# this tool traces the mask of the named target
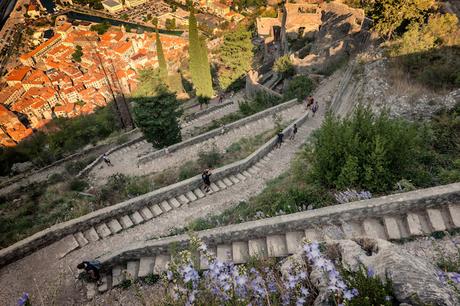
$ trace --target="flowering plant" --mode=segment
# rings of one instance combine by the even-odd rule
[[[265,263],[259,264],[261,260],[251,260],[251,263],[244,265],[236,265],[231,262],[224,262],[216,258],[203,242],[199,241],[196,237],[192,237],[191,242],[192,248],[178,253],[173,259],[163,278],[167,286],[172,304],[202,305],[312,305],[318,294],[318,290],[313,284],[310,277],[313,270],[319,271],[327,281],[327,292],[332,297],[337,305],[350,300],[359,294],[356,289],[349,289],[332,262],[320,252],[319,244],[307,242],[303,245],[302,257],[305,264],[299,265],[290,265],[285,273],[281,273],[277,265],[270,266]],[[201,254],[201,262],[209,269],[201,273],[197,268],[199,261],[198,254]]]

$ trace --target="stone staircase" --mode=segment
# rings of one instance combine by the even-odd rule
[[[251,257],[283,257],[296,253],[302,245],[302,240],[322,241],[364,237],[377,238],[389,240],[398,240],[452,230],[460,228],[460,183],[374,199],[339,205],[315,210],[234,225],[198,232],[197,236],[207,243],[209,251],[221,261],[239,264],[247,263]],[[106,273],[102,277],[102,285],[88,284],[87,296],[91,299],[95,294],[104,292],[118,285],[125,279],[133,280],[153,274],[159,274],[165,271],[170,260],[169,248],[172,244],[186,249],[189,237],[181,235],[157,240],[138,243],[100,258]],[[200,254],[200,269],[208,269],[204,257]]]
[[[148,205],[132,213],[103,222],[84,231],[78,232],[72,235],[80,248],[88,244],[118,233],[148,221],[152,221],[157,217],[165,213],[167,213],[184,205],[188,205],[208,195],[216,193],[241,182],[252,176],[256,175],[265,168],[270,161],[273,154],[270,152],[258,162],[248,169],[234,175],[230,175],[224,178],[211,183],[211,190],[207,193],[200,188],[196,188],[188,191],[178,196],[172,197],[166,200]]]

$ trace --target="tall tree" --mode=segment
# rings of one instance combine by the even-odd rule
[[[157,27],[156,34],[156,46],[157,56],[159,64],[159,73],[161,78],[165,83],[167,80],[168,73],[167,66],[167,65],[161,42],[159,33]]]
[[[153,97],[145,97],[135,99],[134,116],[137,125],[145,135],[145,138],[157,148],[162,148],[176,143],[181,141],[181,134],[179,122],[179,119],[182,114],[180,103],[174,94],[168,91],[166,87],[160,86],[158,89],[158,94]]]
[[[193,84],[195,88],[197,96],[209,98],[213,95],[212,81],[206,46],[205,41],[199,37],[197,22],[193,8],[191,8],[189,20],[189,67]]]
[[[247,31],[242,27],[240,27],[234,31],[229,31],[224,35],[222,44],[219,50],[219,58],[221,65],[219,72],[219,80],[221,87],[225,90],[234,82],[247,73],[251,68],[253,57],[253,46],[251,40],[251,32]]]

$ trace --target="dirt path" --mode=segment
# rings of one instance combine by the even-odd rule
[[[273,151],[270,163],[256,175],[243,182],[194,202],[190,205],[185,205],[145,223],[72,252],[62,259],[58,259],[59,250],[63,247],[62,240],[48,246],[0,270],[0,300],[6,305],[14,305],[23,292],[27,292],[31,294],[34,305],[71,305],[82,304],[85,299],[83,287],[75,278],[75,265],[85,259],[95,258],[129,243],[168,233],[171,228],[183,226],[195,219],[210,214],[218,214],[242,201],[246,200],[262,191],[269,180],[275,178],[288,169],[291,161],[304,142],[321,123],[325,112],[325,103],[329,102],[337,88],[342,72],[337,72],[319,86],[314,96],[321,102],[318,114],[313,118],[309,118],[305,124],[301,127],[295,141],[287,141],[280,149]]]

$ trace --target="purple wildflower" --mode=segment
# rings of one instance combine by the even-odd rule
[[[458,273],[451,273],[450,275],[450,279],[456,283],[457,284],[459,284],[460,282],[460,274]]]
[[[27,305],[29,301],[29,294],[27,293],[23,293],[22,297],[18,300],[18,305],[21,306]]]
[[[367,272],[367,276],[369,277],[373,277],[375,274],[374,270],[370,267],[368,267]]]

